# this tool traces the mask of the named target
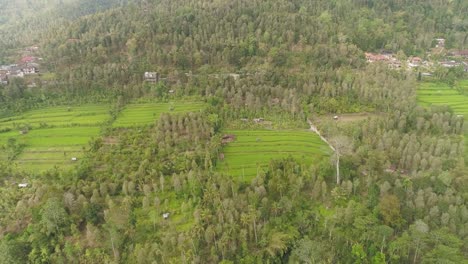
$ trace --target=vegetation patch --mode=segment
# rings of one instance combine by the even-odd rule
[[[267,168],[271,159],[276,159],[291,156],[306,164],[310,164],[322,157],[330,155],[331,151],[328,147],[315,133],[305,130],[230,130],[225,132],[226,135],[233,135],[234,139],[230,142],[226,142],[226,146],[220,154],[218,168],[221,171],[244,180],[250,180],[256,176],[259,171]]]
[[[425,82],[421,83],[418,92],[418,100],[421,104],[425,106],[438,105],[446,105],[450,107],[456,114],[464,116],[465,121],[468,120],[468,96],[461,93],[463,89],[467,89],[468,85],[468,80],[462,80],[457,86],[456,88],[452,88],[445,83],[437,82]],[[465,156],[468,157],[468,127],[465,125]]]
[[[173,101],[175,102],[163,102],[141,103],[133,103],[126,106],[122,111],[115,122],[113,123],[113,127],[117,128],[138,126],[154,124],[159,118],[163,113],[183,113],[200,111],[204,106],[202,102]]]

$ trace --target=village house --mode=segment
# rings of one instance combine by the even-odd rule
[[[264,118],[255,118],[252,120],[256,123],[262,123],[264,120]]]
[[[444,61],[440,62],[440,64],[442,67],[449,68],[456,67],[461,65],[460,63],[452,60],[453,61]]]
[[[24,64],[23,65],[28,63],[32,63],[36,61],[37,58],[32,56],[27,56],[23,57],[20,61],[20,64]]]
[[[408,62],[408,66],[412,68],[415,67],[419,67],[421,64],[422,63],[422,59],[419,57],[410,57],[407,62]]]
[[[445,47],[445,39],[441,38],[437,38],[436,40],[435,38],[436,42],[437,42],[436,47],[437,48]]]
[[[27,68],[23,68],[22,70],[25,75],[29,75],[38,73],[38,69],[35,67],[25,67]]]
[[[10,71],[17,68],[19,66],[16,64],[11,64],[9,65],[2,65],[0,66],[0,70],[6,71]]]
[[[367,62],[371,63],[381,61],[387,61],[391,58],[387,55],[380,54],[368,53],[366,51],[365,55],[367,60]]]
[[[144,80],[150,82],[159,82],[160,78],[159,73],[155,72],[145,72],[144,75]]]
[[[7,75],[8,75],[9,78],[24,78],[24,72],[22,70],[18,69],[19,70],[12,70],[8,71]]]
[[[451,51],[449,54],[450,56],[462,58],[468,58],[468,50],[454,50],[456,51]]]

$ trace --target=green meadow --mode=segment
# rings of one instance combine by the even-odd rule
[[[126,105],[119,115],[116,120],[113,124],[113,127],[118,128],[133,127],[135,126],[150,125],[155,123],[163,113],[179,113],[194,112],[199,111],[203,108],[204,104],[200,102],[180,101],[174,102],[164,102],[138,103],[134,103]]]
[[[330,155],[331,151],[325,143],[313,132],[306,130],[229,130],[224,133],[235,135],[235,140],[227,144],[223,150],[224,160],[219,160],[217,167],[219,171],[227,173],[235,177],[238,177],[244,180],[249,180],[255,177],[259,171],[267,168],[271,159],[285,158],[291,156],[305,163],[310,164],[322,157]]]
[[[0,146],[6,146],[9,140],[14,140],[15,144],[21,147],[21,151],[15,158],[13,162],[19,170],[34,171],[42,171],[50,169],[56,166],[62,168],[66,168],[71,166],[75,163],[72,158],[80,159],[84,154],[84,149],[88,144],[91,138],[98,136],[100,133],[100,125],[110,118],[108,105],[82,105],[84,106],[62,107],[52,107],[26,112],[20,115],[0,119],[0,130],[8,132],[0,133]],[[22,134],[19,132],[25,127],[30,127],[28,133]],[[5,148],[0,158],[4,160],[8,158]]]
[[[418,101],[421,105],[425,106],[436,105],[446,105],[451,107],[456,114],[463,115],[465,119],[465,122],[468,121],[468,94],[462,94],[462,91],[468,92],[468,80],[462,80],[453,89],[444,83],[432,82],[425,82],[421,83],[418,89],[417,94]],[[465,149],[466,157],[468,157],[468,126],[465,124]]]

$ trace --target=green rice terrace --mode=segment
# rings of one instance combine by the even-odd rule
[[[51,107],[29,111],[21,114],[0,119],[0,161],[11,161],[19,170],[38,171],[44,171],[55,167],[66,168],[71,167],[82,157],[91,139],[100,135],[101,131],[101,125],[110,119],[110,105],[84,105],[68,107],[69,106]],[[118,128],[125,128],[153,124],[159,118],[162,113],[178,113],[200,111],[204,105],[200,102],[177,101],[160,103],[155,102],[147,103],[132,103],[125,106],[112,126]]]
[[[442,83],[430,82],[425,82],[421,84],[418,90],[418,100],[420,104],[425,106],[436,105],[446,105],[451,107],[456,114],[463,115],[465,119],[465,123],[468,119],[468,95],[461,94],[461,91],[468,91],[468,80],[464,80],[459,82],[455,88],[451,88],[446,84]],[[468,158],[468,126],[465,124],[465,149],[466,155]]]
[[[49,169],[55,166],[64,167],[71,167],[83,154],[83,149],[88,143],[91,138],[100,135],[100,125],[109,118],[109,107],[106,105],[85,105],[74,107],[51,107],[27,112],[23,114],[11,117],[0,119],[0,140],[0,146],[3,146],[0,159],[5,160],[13,161],[20,170],[41,171]]]
[[[117,120],[113,123],[113,127],[117,128],[121,128],[153,124],[164,113],[179,113],[194,112],[199,111],[203,108],[204,104],[201,102],[178,101],[174,102],[168,102],[158,103],[154,102],[148,103],[136,103],[128,104],[122,111],[117,118]]]
[[[220,160],[218,164],[218,170],[240,178],[244,180],[249,180],[255,177],[258,171],[267,167],[271,159],[284,158],[290,155],[298,160],[309,164],[331,154],[329,147],[314,132],[307,130],[230,130],[225,132],[224,142],[226,145],[223,151],[220,155]]]

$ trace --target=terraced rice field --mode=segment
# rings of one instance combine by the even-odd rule
[[[465,123],[468,121],[468,96],[461,94],[458,90],[450,88],[447,84],[442,83],[430,82],[425,82],[420,85],[417,93],[418,97],[418,101],[424,106],[437,105],[447,105],[451,107],[456,114],[463,115],[465,119]],[[466,156],[468,159],[468,126],[465,125],[465,150]],[[468,80],[465,80],[459,83],[460,88],[464,88],[468,90]]]
[[[31,111],[21,115],[0,119],[0,129],[5,131],[5,129],[11,129],[11,131],[0,133],[0,146],[6,145],[9,139],[14,139],[16,143],[24,146],[21,152],[13,161],[19,170],[34,171],[43,171],[57,166],[61,168],[71,167],[75,163],[70,159],[73,157],[79,158],[83,156],[83,148],[87,146],[91,138],[99,135],[100,131],[99,125],[106,121],[109,117],[108,111],[109,107],[105,105],[85,105],[77,107],[54,107]],[[25,124],[32,128],[27,134],[20,134],[19,131]],[[9,156],[4,153],[0,158],[4,160]]]
[[[310,131],[304,130],[232,130],[224,132],[227,134],[232,134],[236,137],[235,141],[227,144],[223,151],[224,156],[224,160],[220,160],[218,164],[218,170],[239,178],[243,180],[249,180],[253,178],[257,175],[257,171],[267,168],[271,159],[285,158],[290,155],[300,161],[310,164],[322,157],[330,155],[331,151],[325,143],[314,133]]]
[[[74,125],[79,126],[97,126],[109,118],[109,107],[105,105],[83,105],[85,106],[71,107],[52,107],[30,111],[20,115],[0,119],[0,130],[9,129],[15,129],[23,125],[27,124],[33,128],[39,128],[45,126],[61,127]]]
[[[151,103],[135,103],[127,105],[122,111],[115,122],[114,121],[113,127],[118,128],[139,126],[146,125],[150,125],[155,123],[163,113],[176,113],[197,112],[204,108],[204,104],[200,102],[190,102],[178,101],[176,102],[165,102],[159,103],[155,102]]]

